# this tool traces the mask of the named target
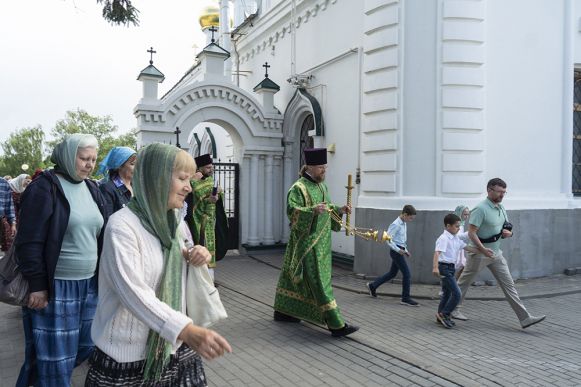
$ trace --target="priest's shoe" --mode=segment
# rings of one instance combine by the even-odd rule
[[[280,312],[275,310],[274,313],[274,320],[280,322],[286,322],[299,323],[301,320],[297,318]]]
[[[341,337],[346,336],[359,330],[359,327],[351,325],[349,325],[345,323],[344,327],[339,329],[328,329],[330,330],[333,337]]]

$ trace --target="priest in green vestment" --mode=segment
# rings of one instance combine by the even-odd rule
[[[195,244],[203,245],[208,249],[212,256],[211,261],[208,265],[210,269],[216,268],[216,239],[215,235],[217,207],[224,211],[224,207],[215,205],[222,198],[222,193],[214,183],[213,171],[214,172],[212,157],[208,154],[204,154],[195,158],[196,163],[198,170],[202,175],[200,179],[191,181],[192,191],[191,196],[186,199],[188,206],[188,212],[186,216],[186,221],[190,229]],[[213,276],[213,270],[211,272]]]
[[[340,217],[345,213],[351,213],[351,208],[347,205],[340,207],[332,203],[324,180],[327,167],[327,152],[324,147],[304,150],[306,164],[302,169],[300,178],[290,188],[287,195],[287,212],[291,225],[291,234],[286,250],[283,264],[276,291],[274,309],[274,317],[275,321],[292,322],[309,321],[326,326],[335,337],[345,336],[358,330],[358,327],[346,323],[338,307],[333,293],[331,276],[332,272],[331,230],[339,232],[341,225],[330,216],[333,211]]]

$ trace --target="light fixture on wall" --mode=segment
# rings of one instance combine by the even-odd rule
[[[332,143],[328,145],[327,148],[328,153],[334,154],[336,150],[336,144],[334,143]]]

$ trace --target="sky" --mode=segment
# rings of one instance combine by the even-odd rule
[[[18,129],[40,125],[48,136],[56,121],[65,117],[66,111],[79,108],[98,116],[110,115],[122,134],[136,126],[133,109],[141,97],[141,83],[135,79],[149,63],[148,49],[152,46],[157,53],[153,56],[154,64],[166,77],[159,89],[160,96],[172,87],[192,65],[196,54],[206,43],[198,21],[201,8],[214,2],[199,0],[134,0],[133,4],[140,10],[140,25],[136,27],[112,26],[102,18],[100,6],[93,0],[29,0],[2,2],[0,15],[0,141],[4,141],[10,133]]]

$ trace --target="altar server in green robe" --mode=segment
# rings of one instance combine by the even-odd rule
[[[302,168],[300,177],[289,190],[287,196],[287,212],[291,225],[291,233],[285,254],[284,261],[276,291],[274,309],[274,321],[295,322],[308,321],[326,326],[335,337],[345,336],[357,331],[358,327],[346,323],[338,307],[333,293],[331,277],[332,267],[331,240],[331,230],[339,232],[341,225],[330,216],[333,211],[339,219],[344,213],[351,213],[350,206],[339,207],[331,202],[326,184],[324,183],[327,166],[327,151],[324,147],[304,150],[306,165]]]
[[[188,204],[186,219],[196,245],[200,244],[206,247],[212,256],[211,261],[208,265],[213,276],[213,270],[216,266],[216,227],[217,209],[221,210],[220,219],[226,219],[222,202],[217,207],[217,202],[222,201],[222,194],[221,190],[215,183],[213,162],[210,154],[205,154],[195,158],[196,163],[198,170],[201,174],[201,178],[191,180],[192,191],[191,196],[185,199]]]

